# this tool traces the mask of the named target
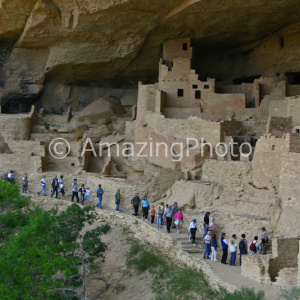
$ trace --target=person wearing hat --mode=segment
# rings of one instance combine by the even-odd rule
[[[236,234],[233,234],[232,236],[232,240],[231,238],[229,242],[230,253],[231,251],[230,264],[231,266],[235,266],[236,256],[237,249],[238,245],[237,242],[237,238]]]
[[[140,204],[140,199],[137,192],[136,194],[135,192],[135,197],[131,200],[132,206],[134,210],[134,214],[135,218],[137,218],[139,206]]]
[[[77,200],[77,203],[79,203],[78,191],[78,187],[77,180],[75,177],[73,184],[72,182],[72,197],[71,202],[73,202],[74,198],[75,196]]]
[[[100,183],[96,192],[97,198],[98,196],[99,201],[96,206],[96,207],[100,207],[98,208],[102,209],[102,199],[104,191],[101,186],[101,185]]]
[[[228,252],[228,241],[226,239],[226,233],[223,232],[221,238],[221,244],[223,252],[222,259],[221,258],[221,263],[225,264],[229,264],[225,261],[227,260]]]
[[[188,232],[188,235],[191,234],[191,238],[190,236],[189,240],[192,240],[192,244],[195,245],[196,230],[197,231],[199,231],[197,227],[196,220],[197,219],[193,219],[191,223],[190,224]]]

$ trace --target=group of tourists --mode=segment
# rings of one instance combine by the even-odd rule
[[[10,170],[10,171],[3,174],[2,179],[3,180],[7,181],[13,184],[15,183],[16,173],[16,171],[12,170]],[[26,176],[27,178],[27,175]]]
[[[76,177],[71,185],[72,193],[71,202],[74,202],[75,197],[77,202],[82,204],[80,205],[84,205],[85,200],[88,200],[88,203],[90,206],[91,202],[90,188],[85,186],[85,184],[78,185]],[[51,181],[51,190],[52,188],[51,199],[55,195],[55,199],[64,199],[65,193],[64,176],[61,174],[60,178],[55,177]],[[97,199],[98,197],[98,202],[96,206],[102,209],[102,200],[104,191],[99,183],[96,193]],[[41,180],[42,189],[36,194],[40,195],[42,192],[44,197],[46,195],[47,188],[45,176],[43,176]],[[120,197],[120,190],[118,190],[116,194],[116,202],[117,206],[116,210],[119,211]],[[80,199],[78,198],[80,194]]]
[[[142,220],[147,221],[150,213],[150,220],[151,224],[155,223],[156,216],[158,228],[166,228],[169,234],[172,228],[177,228],[177,234],[181,233],[184,218],[183,217],[182,209],[178,207],[177,201],[172,205],[164,204],[164,201],[161,201],[156,209],[152,204],[151,208],[147,194],[141,200],[137,192],[131,201],[132,213],[136,219],[139,215],[140,206],[142,210]],[[227,241],[226,233],[223,232],[220,239],[222,251],[222,256],[221,263],[227,264],[228,250],[230,251],[230,256],[229,265],[234,266],[236,262],[237,251],[238,247],[240,251],[240,266],[242,262],[242,256],[248,254],[248,249],[251,255],[262,254],[266,254],[266,245],[269,241],[268,235],[265,227],[262,227],[261,242],[258,242],[258,236],[255,236],[253,241],[248,245],[245,234],[241,234],[241,238],[238,244],[236,234],[232,234],[231,238]],[[214,217],[209,217],[213,212],[207,211],[204,216],[203,223],[203,234],[202,241],[205,246],[205,250],[203,259],[210,259],[217,262],[217,254],[218,244],[215,229],[216,231]],[[76,177],[72,184],[72,192],[71,203],[75,199],[83,205],[86,199],[90,202],[91,196],[89,187],[85,187],[85,184],[78,185]],[[52,190],[51,197],[59,198],[64,199],[65,194],[64,185],[64,177],[62,174],[59,179],[55,175],[51,181],[51,186]],[[193,219],[189,226],[188,231],[189,241],[195,246],[196,232],[199,231],[196,219]],[[97,207],[102,208],[102,202],[104,191],[100,183],[95,193],[98,199]],[[16,172],[12,170],[3,175],[2,179],[15,183]],[[29,193],[28,188],[28,178],[26,172],[22,177],[22,193]],[[116,212],[120,212],[120,203],[121,199],[120,188],[115,194]],[[46,196],[46,180],[44,175],[41,180],[42,189],[36,194]]]
[[[178,206],[176,201],[173,206],[166,204],[165,206],[163,200],[158,206],[156,211],[153,205],[150,210],[150,203],[146,194],[141,201],[138,193],[137,192],[131,201],[132,209],[133,210],[132,214],[137,218],[139,214],[138,213],[140,205],[142,209],[142,220],[148,221],[148,216],[150,211],[151,223],[154,224],[156,215],[157,219],[157,227],[161,229],[163,225],[166,228],[168,233],[171,233],[171,228],[177,228],[178,235],[181,231],[183,222],[183,217],[182,210]]]

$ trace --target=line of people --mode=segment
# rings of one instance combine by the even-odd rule
[[[150,203],[146,194],[141,201],[138,193],[137,192],[131,201],[132,209],[133,210],[132,214],[137,218],[139,214],[138,213],[140,206],[142,209],[142,220],[148,221],[148,216],[150,211],[150,216],[151,224],[154,224],[156,215],[157,219],[157,228],[162,228],[163,224],[169,234],[172,228],[177,228],[178,235],[181,231],[183,222],[183,217],[182,210],[178,206],[176,201],[173,206],[169,206],[167,203],[165,207],[163,200],[160,204],[159,204],[156,211],[153,205],[150,210]]]
[[[142,209],[142,220],[148,221],[149,212],[151,224],[155,223],[155,215],[157,218],[157,227],[162,228],[163,224],[169,234],[172,228],[177,228],[177,234],[181,233],[184,218],[182,211],[178,206],[177,202],[170,206],[162,201],[158,206],[156,211],[153,205],[150,210],[150,203],[146,194],[141,201],[137,192],[131,201],[133,212],[132,214],[137,218],[140,206]],[[239,247],[240,253],[240,266],[242,262],[242,255],[247,255],[249,249],[251,255],[256,255],[257,253],[266,254],[266,244],[270,241],[265,227],[261,227],[262,235],[261,243],[258,242],[258,236],[255,236],[248,249],[248,245],[245,234],[242,234],[238,245],[237,240],[237,235],[234,233],[228,242],[226,238],[226,233],[223,232],[220,240],[223,253],[221,263],[227,264],[228,248],[230,251],[230,256],[229,265],[234,266],[236,261],[237,248]],[[203,235],[202,240],[205,246],[205,250],[203,259],[209,258],[214,261],[217,261],[217,251],[218,245],[215,230],[215,224],[214,217],[209,218],[212,212],[206,211],[203,221]],[[74,202],[74,198],[83,205],[87,198],[90,206],[90,190],[88,186],[86,189],[83,183],[79,189],[76,177],[72,184],[72,195],[71,202]],[[51,198],[55,193],[55,197],[64,199],[65,194],[63,176],[62,174],[59,179],[55,175],[51,182],[52,191]],[[195,246],[196,231],[199,231],[197,224],[196,219],[193,219],[189,226],[188,233],[190,242]],[[95,193],[98,199],[97,207],[102,208],[102,202],[104,191],[100,183]],[[22,189],[23,193],[28,193],[28,180],[27,175],[25,172],[22,178]],[[2,179],[14,182],[16,171],[11,171],[4,174]],[[121,196],[119,188],[115,194],[116,212],[119,212]],[[42,189],[36,194],[46,196],[46,181],[44,175],[41,180]],[[81,201],[79,201],[79,192]]]

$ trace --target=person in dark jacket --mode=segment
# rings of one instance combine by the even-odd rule
[[[139,206],[140,204],[140,197],[139,199],[138,193],[136,193],[134,198],[131,201],[133,208],[134,208],[134,212],[135,218],[137,218]]]
[[[226,235],[223,231],[221,239],[221,244],[223,252],[222,259],[221,258],[221,263],[225,264],[229,264],[225,261],[227,260],[228,252],[228,241],[226,239]]]
[[[247,253],[247,248],[248,248],[247,244],[247,240],[245,239],[246,235],[244,234],[242,234],[241,237],[242,237],[239,243],[240,257],[240,266],[242,262],[242,255],[246,255]]]

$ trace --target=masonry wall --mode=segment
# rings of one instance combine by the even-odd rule
[[[226,120],[229,116],[231,119],[233,112],[234,114],[234,118],[239,119],[244,115],[246,103],[245,102],[245,94],[222,94],[210,93],[207,98],[201,101],[201,105],[204,117],[215,120]]]
[[[287,108],[288,116],[291,116],[292,118],[292,126],[300,126],[300,98],[298,95],[297,97],[289,98],[288,101],[288,106]]]
[[[277,138],[274,136],[267,135],[264,137],[262,137],[257,141],[252,163],[253,171],[253,181],[256,186],[261,187],[267,187],[274,186],[279,190],[280,175],[281,171],[282,159],[283,155],[289,151],[289,143],[287,135],[282,138]]]
[[[3,174],[8,171],[12,169],[18,172],[18,173],[22,173],[26,172],[27,173],[38,172],[42,171],[42,160],[40,156],[32,156],[20,153],[15,153],[11,154],[0,154],[0,170],[1,174]]]
[[[271,116],[273,117],[269,117],[267,127],[267,133],[270,134],[271,134],[277,137],[281,137],[286,133],[290,133],[292,128],[292,121],[291,117],[277,117]]]
[[[296,238],[285,238],[273,239],[272,242],[272,248],[273,256],[278,258],[277,259],[276,266],[278,273],[281,269],[285,268],[289,268],[296,267],[298,266],[299,240],[298,237]]]
[[[157,84],[149,85],[144,85],[141,83],[139,83],[138,90],[137,114],[137,120],[142,120],[147,111],[155,112],[156,102],[156,90],[158,89],[158,85]]]
[[[154,131],[158,133],[162,136],[167,137],[172,136],[178,139],[196,138],[200,141],[202,137],[206,141],[215,144],[220,142],[221,136],[221,123],[214,122],[208,121],[194,117],[190,117],[186,120],[182,119],[169,119],[164,117],[164,116],[149,112],[145,116],[145,120],[148,126],[150,126]],[[140,126],[139,124],[136,126]]]
[[[202,175],[201,180],[209,182],[221,183],[225,186],[235,186],[241,182],[241,178],[246,182],[251,182],[251,163],[247,162],[235,161],[220,161],[212,159],[207,159],[203,165],[202,171]]]
[[[245,255],[242,262],[241,269],[241,275],[258,282],[261,284],[271,284],[271,279],[268,272],[270,260],[269,256],[258,255],[254,256],[250,255]]]
[[[193,52],[192,54],[191,42],[190,38],[180,38],[182,39],[169,40],[164,43],[163,48],[163,59],[170,61],[178,57],[188,58],[192,58]],[[185,51],[183,48],[183,44],[185,43],[187,47]]]
[[[26,115],[20,115],[22,114],[14,115],[0,114],[0,123],[1,133],[6,139],[21,140],[25,140],[29,139],[31,131],[32,123],[31,118]]]
[[[288,113],[287,108],[288,104],[287,100],[277,100],[271,102],[269,108],[269,116],[272,117],[287,117],[288,115]]]
[[[9,146],[13,153],[23,154],[25,156],[29,155],[30,156],[45,156],[45,146],[40,144],[42,143],[38,141],[24,141],[10,140],[9,142]]]
[[[300,153],[286,153],[283,157],[282,162],[282,166],[280,174],[280,193],[282,201],[283,206],[292,208],[295,211],[300,212],[300,187],[299,183],[300,173]]]

